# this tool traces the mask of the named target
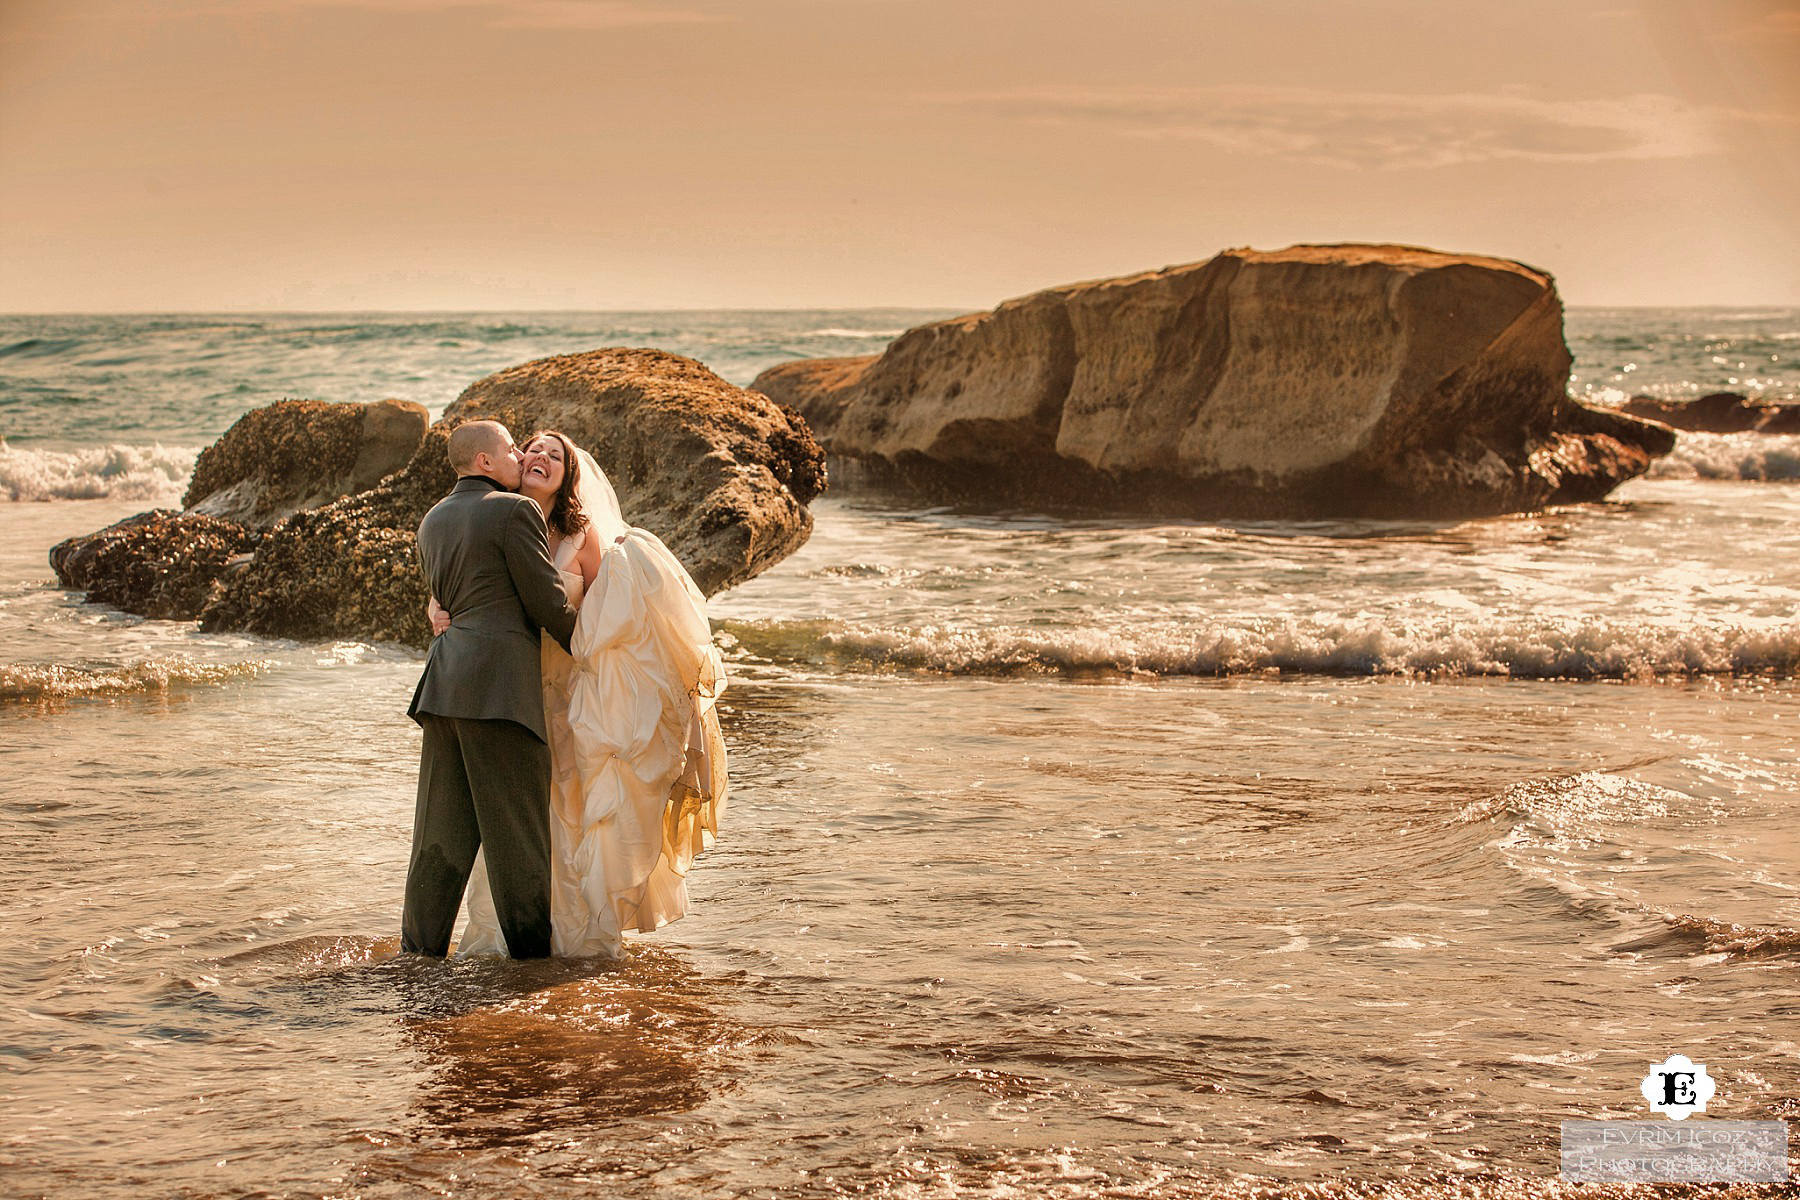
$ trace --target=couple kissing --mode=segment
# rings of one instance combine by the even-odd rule
[[[559,431],[540,432],[519,447],[497,421],[470,421],[452,430],[446,446],[457,484],[422,520],[416,543],[432,599],[433,642],[409,711],[424,733],[402,923],[402,952],[441,956],[449,952],[459,907],[467,914],[457,954],[622,957],[625,931],[651,931],[686,913],[686,871],[716,834],[727,795],[726,761],[715,705],[726,681],[698,587],[655,533],[625,524],[614,489],[592,456]]]

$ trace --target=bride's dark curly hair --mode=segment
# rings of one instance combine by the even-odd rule
[[[532,434],[525,442],[527,450],[538,439],[547,437],[557,439],[563,450],[564,475],[555,495],[546,520],[547,525],[561,537],[569,537],[588,527],[589,520],[579,501],[580,467],[574,445],[566,435],[556,430],[541,430]]]

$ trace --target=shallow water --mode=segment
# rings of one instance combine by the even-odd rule
[[[55,661],[100,674],[142,662],[187,664],[159,683],[42,690],[0,702],[0,818],[9,847],[0,900],[0,1167],[17,1195],[793,1195],[1132,1195],[1274,1181],[1535,1180],[1554,1174],[1561,1118],[1643,1115],[1637,1081],[1672,1051],[1706,1062],[1720,1085],[1711,1116],[1800,1116],[1799,690],[1790,671],[1578,681],[1407,674],[1133,674],[1113,666],[947,662],[939,650],[875,659],[828,636],[837,627],[908,629],[924,644],[996,625],[1118,640],[1154,598],[1168,621],[1409,620],[1408,589],[1427,619],[1449,619],[1432,581],[1447,573],[1499,619],[1631,617],[1623,596],[1706,629],[1778,621],[1790,579],[1754,556],[1708,559],[1710,508],[1792,502],[1779,488],[1647,482],[1627,505],[1441,530],[1097,529],[1029,517],[972,519],[827,502],[805,550],[713,608],[739,642],[723,710],[735,789],[723,839],[696,867],[690,917],[637,943],[625,964],[414,961],[393,957],[418,735],[402,714],[420,665],[412,651],[215,636],[93,609],[44,584],[46,548],[136,507],[107,500],[19,506],[0,525],[0,640],[9,669]],[[1638,555],[1615,534],[1648,523],[1652,542],[1689,530],[1681,551]],[[1293,565],[1282,588],[1244,587],[1259,554]],[[1203,560],[1218,567],[1185,596],[1164,587]],[[1704,581],[1748,600],[1710,608]],[[224,681],[181,671],[237,664]]]
[[[1624,678],[1766,672],[1791,678],[1800,659],[1800,579],[1789,565],[1800,558],[1800,495],[1791,488],[1692,480],[1642,480],[1626,485],[1610,503],[1470,522],[1175,522],[889,508],[866,500],[822,500],[823,518],[808,544],[775,570],[716,599],[711,615],[747,654],[781,662],[855,670],[906,668],[980,674],[1238,674],[1268,671]]]

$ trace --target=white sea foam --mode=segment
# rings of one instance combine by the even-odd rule
[[[181,446],[111,444],[71,451],[13,448],[0,439],[0,497],[14,501],[36,501],[104,498],[162,503],[179,503],[189,479],[198,451],[197,447]]]
[[[867,330],[843,328],[826,328],[806,331],[799,336],[809,337],[859,339],[891,339],[897,337],[906,330],[902,329]]]
[[[1590,620],[1477,620],[1462,624],[1337,623],[1253,619],[1124,631],[1095,628],[897,628],[836,623],[726,622],[748,652],[777,659],[821,658],[844,665],[912,669],[971,675],[1049,674],[1240,675],[1271,672],[1323,675],[1474,676],[1550,679],[1628,679],[1754,674],[1793,677],[1800,666],[1800,623],[1741,626],[1668,625]]]
[[[1800,435],[1745,433],[1680,432],[1674,452],[1653,464],[1650,478],[1672,479],[1691,478],[1774,481],[1800,479]]]
[[[168,692],[182,687],[210,685],[253,677],[272,665],[266,660],[216,664],[199,663],[185,655],[168,655],[111,667],[88,667],[57,664],[0,664],[0,702],[38,702],[76,697]]]

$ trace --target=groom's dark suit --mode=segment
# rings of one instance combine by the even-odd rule
[[[549,759],[542,694],[540,628],[568,648],[576,617],[548,554],[546,525],[536,503],[483,476],[466,476],[422,519],[417,540],[425,576],[453,624],[434,641],[409,711],[424,731],[411,860],[406,883],[402,950],[445,955],[476,851],[483,847],[500,927],[514,958],[543,957],[550,951]]]

